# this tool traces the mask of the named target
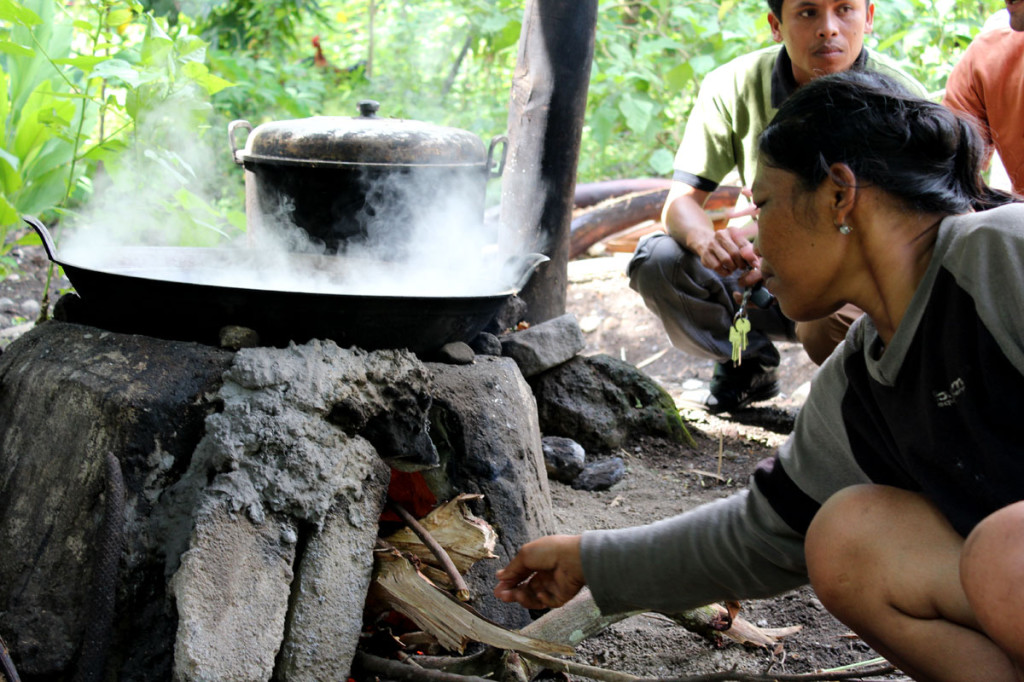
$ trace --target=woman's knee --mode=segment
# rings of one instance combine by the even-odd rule
[[[812,521],[805,540],[805,554],[811,583],[823,602],[841,600],[845,591],[859,591],[857,583],[865,574],[863,562],[869,565],[872,561],[870,547],[874,542],[873,532],[884,495],[882,487],[871,485],[859,485],[842,489],[825,502]]]
[[[1019,664],[1024,656],[1024,623],[1019,616],[1024,610],[1024,502],[1017,502],[991,514],[975,527],[964,544],[960,564],[960,579],[969,603],[983,629],[1003,648],[1015,648]]]
[[[811,583],[823,603],[833,611],[869,603],[871,594],[881,596],[882,585],[893,585],[893,573],[901,571],[900,565],[912,559],[911,554],[924,554],[928,549],[915,548],[915,535],[929,533],[948,541],[945,537],[952,532],[938,511],[920,495],[905,490],[879,485],[859,485],[847,488],[837,493],[824,504],[811,523],[805,542],[805,551]]]

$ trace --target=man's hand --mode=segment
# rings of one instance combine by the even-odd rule
[[[495,596],[504,602],[517,602],[529,609],[552,608],[563,605],[579,592],[585,583],[580,554],[580,535],[555,535],[544,537],[526,544],[506,567],[496,572],[499,581],[494,590]]]
[[[680,245],[698,256],[704,266],[722,276],[727,276],[737,269],[745,269],[758,266],[759,260],[750,241],[757,234],[756,222],[737,228],[726,228],[717,232],[703,207],[710,193],[677,181],[672,184],[661,218],[668,232]],[[736,215],[753,215],[754,211],[742,210]]]
[[[751,239],[756,235],[757,229],[756,221],[740,227],[729,227],[713,232],[707,240],[694,245],[694,251],[699,255],[704,266],[722,276],[727,276],[738,269],[758,268],[759,259],[755,252]]]

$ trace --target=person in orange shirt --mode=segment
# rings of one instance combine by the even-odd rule
[[[983,32],[976,37],[948,78],[943,104],[953,109],[971,115],[980,125],[980,129],[990,146],[998,152],[1009,177],[1015,194],[1024,194],[1024,0],[1005,0],[1011,25]]]

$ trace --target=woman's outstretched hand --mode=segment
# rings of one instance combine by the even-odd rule
[[[544,537],[524,545],[510,563],[496,574],[499,581],[494,590],[495,596],[505,602],[517,602],[529,609],[553,608],[563,605],[579,592],[585,584],[580,553],[580,535],[554,535]]]

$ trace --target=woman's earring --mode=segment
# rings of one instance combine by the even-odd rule
[[[844,223],[838,226],[838,230],[842,235],[847,235],[851,233],[852,229],[848,224]]]

